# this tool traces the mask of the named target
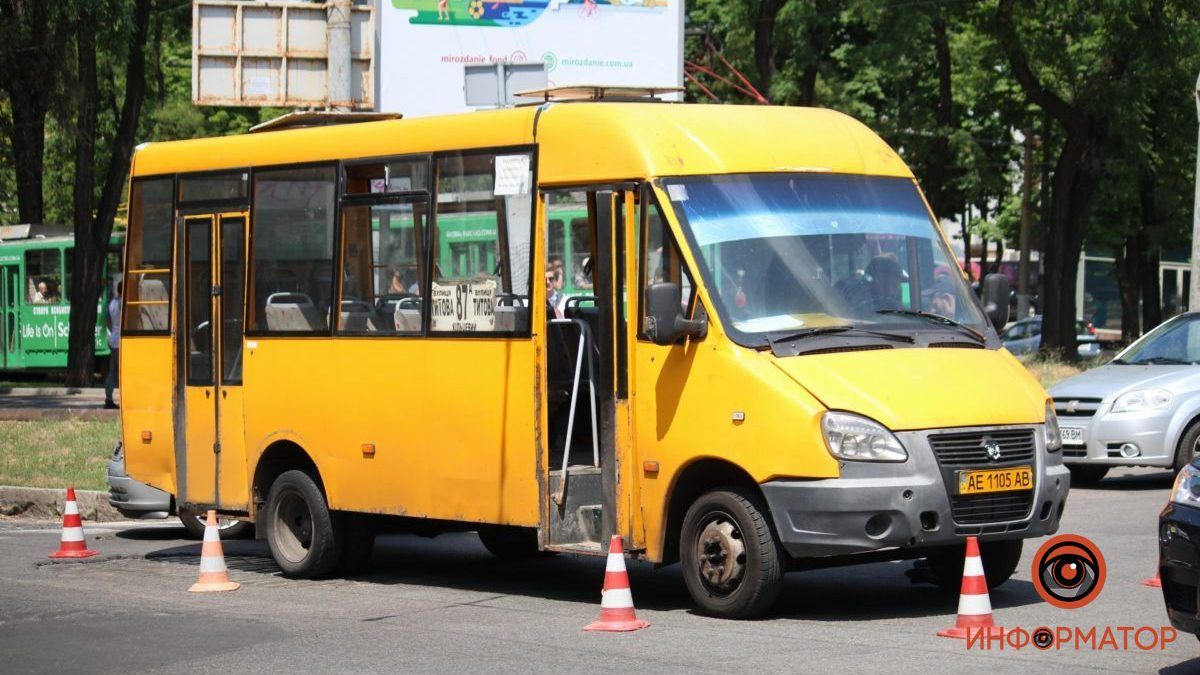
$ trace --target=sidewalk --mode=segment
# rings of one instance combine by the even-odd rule
[[[117,420],[119,411],[104,409],[104,388],[98,388],[23,387],[0,387],[0,421],[11,420],[34,420],[72,418],[110,420]]]

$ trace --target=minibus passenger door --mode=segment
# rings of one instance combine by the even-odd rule
[[[188,503],[208,506],[216,503],[216,490],[217,410],[215,380],[215,343],[217,336],[213,323],[216,301],[214,283],[214,215],[183,217],[183,292],[180,330],[177,339],[182,360],[181,372],[184,376],[183,413],[186,461],[184,466],[179,468],[181,493],[176,500],[181,504]]]

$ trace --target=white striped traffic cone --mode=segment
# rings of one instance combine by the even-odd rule
[[[965,639],[982,631],[992,636],[1003,636],[1003,629],[994,625],[987,583],[976,537],[967,537],[963,578],[956,622],[955,626],[938,632],[937,636]]]
[[[73,487],[68,487],[63,515],[63,523],[59,549],[48,557],[56,559],[84,558],[99,555],[98,551],[88,549],[85,542],[85,537]]]
[[[189,588],[189,592],[206,592],[229,591],[237,590],[241,585],[229,579],[226,565],[224,560],[215,510],[208,510],[207,518],[202,545],[199,576],[198,581]]]
[[[647,621],[637,619],[634,607],[624,559],[622,538],[618,535],[613,535],[610,542],[610,547],[607,558],[605,579],[602,592],[601,612],[599,620],[588,625],[583,629],[590,631],[625,632],[637,630],[650,626]]]

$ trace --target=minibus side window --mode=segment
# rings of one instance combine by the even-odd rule
[[[315,333],[328,331],[333,295],[334,220],[336,191],[336,166],[266,169],[254,172],[254,206],[250,261],[251,276],[248,326],[256,333]]]
[[[646,226],[642,241],[641,262],[642,308],[638,334],[639,339],[647,339],[645,335],[645,290],[651,284],[661,282],[671,282],[680,285],[682,299],[682,308],[685,316],[691,317],[694,303],[695,292],[691,274],[683,262],[679,247],[674,240],[657,204],[651,204],[646,219]]]
[[[437,162],[437,206],[429,243],[432,263],[429,302],[430,332],[435,333],[504,333],[529,331],[530,257],[532,226],[532,155],[523,151],[453,153],[439,156]]]
[[[425,230],[428,205],[424,199],[414,202],[343,205],[342,275],[337,330],[344,333],[398,334],[420,334],[424,285],[422,236]]]
[[[167,334],[170,328],[170,306],[172,290],[172,264],[174,215],[173,193],[175,184],[171,177],[133,180],[131,190],[129,213],[129,228],[126,242],[127,254],[126,278],[123,295],[123,334]]]

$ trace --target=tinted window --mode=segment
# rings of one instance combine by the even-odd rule
[[[401,203],[343,206],[342,280],[337,327],[339,331],[354,333],[404,334],[419,334],[422,329],[422,301],[425,283],[422,237],[425,230],[428,204],[423,200],[415,203]]]
[[[179,202],[223,201],[238,200],[245,200],[247,193],[248,173],[244,171],[226,173],[185,176],[179,178]]]
[[[253,222],[251,236],[251,314],[247,321],[251,330],[262,332],[302,333],[328,331],[333,294],[333,265],[336,176],[335,166],[323,167],[263,170],[255,173]]]
[[[170,177],[145,180],[136,180],[132,183],[129,210],[129,228],[126,241],[127,255],[126,280],[123,299],[124,315],[124,332],[145,331],[164,333],[169,330],[171,294],[174,208],[172,199],[173,181]]]
[[[61,256],[59,249],[26,250],[25,257],[26,284],[28,301],[31,304],[56,304],[63,301]]]

